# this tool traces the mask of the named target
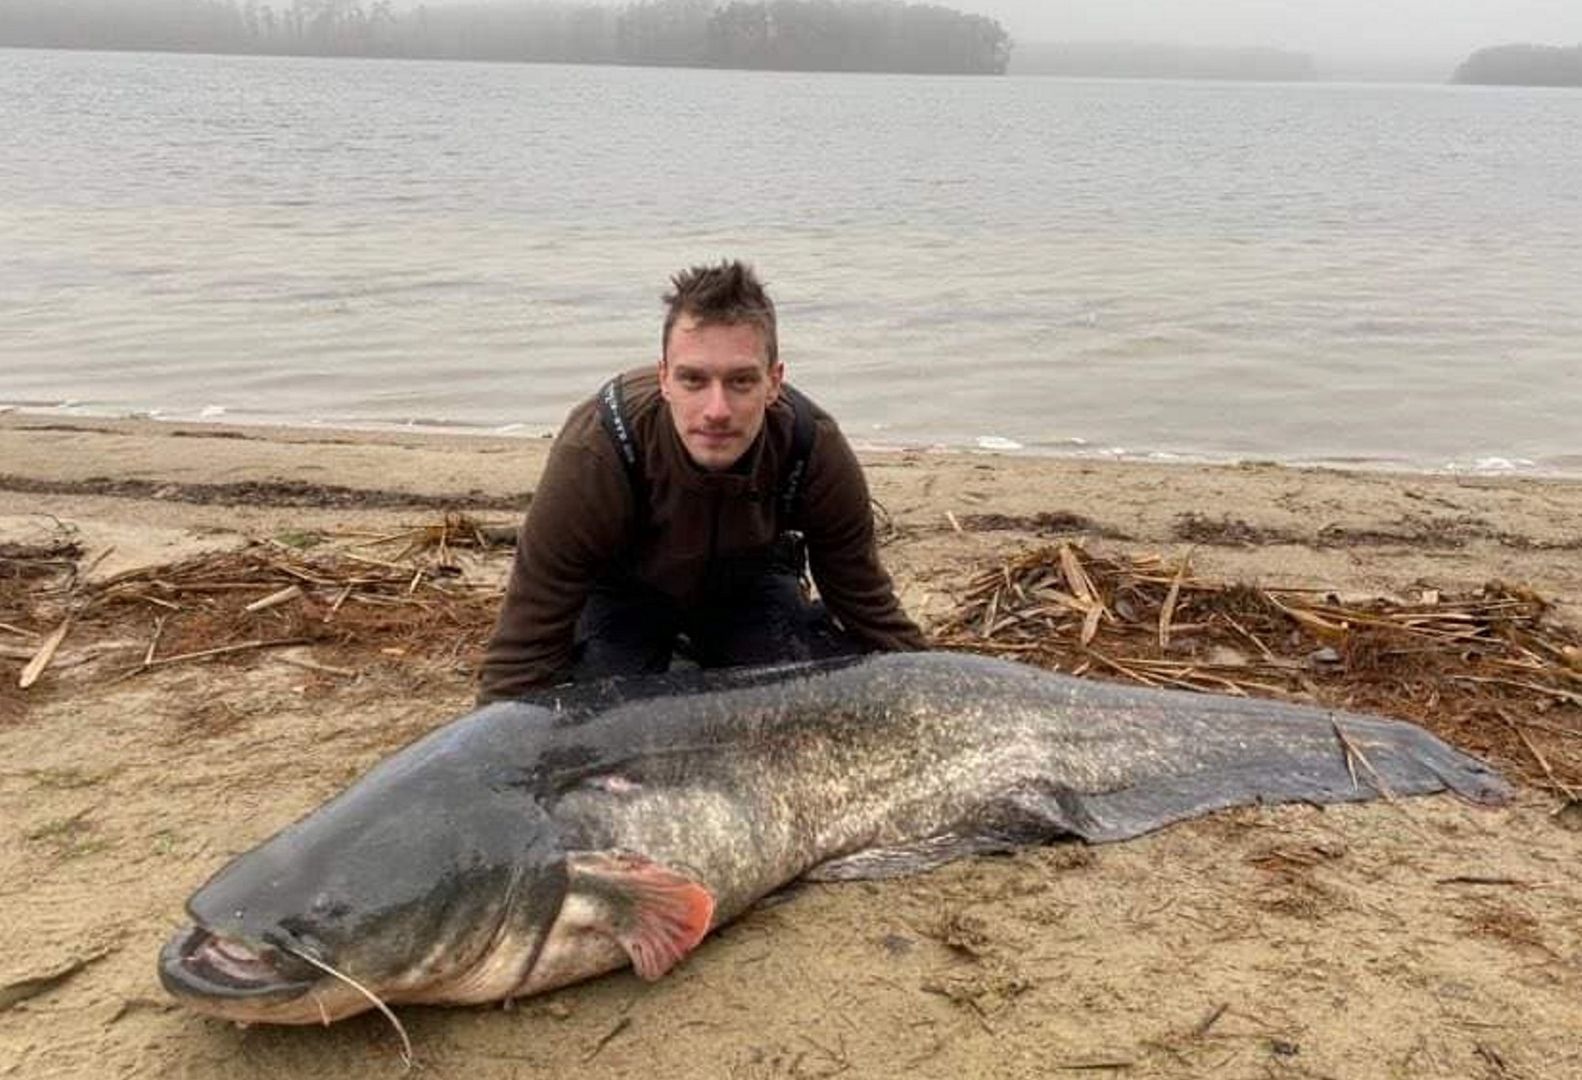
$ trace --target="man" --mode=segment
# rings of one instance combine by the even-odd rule
[[[556,683],[667,670],[679,645],[701,666],[710,667],[928,647],[920,631],[904,614],[878,558],[869,495],[859,464],[832,418],[784,382],[773,305],[749,267],[732,262],[690,269],[672,278],[658,368],[627,372],[571,412],[553,446],[521,532],[504,604],[484,661],[479,699],[486,702]],[[822,604],[809,603],[802,587],[803,545]]]

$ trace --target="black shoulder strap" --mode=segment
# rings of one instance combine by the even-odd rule
[[[776,495],[777,506],[783,526],[796,520],[813,446],[816,425],[810,400],[788,384],[782,383],[781,392],[793,409],[793,436],[789,462]],[[633,493],[635,505],[641,513],[645,503],[647,491],[641,460],[624,409],[621,378],[619,374],[608,381],[597,394],[596,401],[602,424],[615,447],[627,474]]]
[[[596,399],[602,423],[617,451],[627,474],[633,493],[634,505],[641,515],[645,503],[646,487],[641,460],[624,409],[621,378],[619,374],[608,381],[598,392]]]
[[[781,393],[792,406],[794,414],[793,437],[789,462],[777,493],[778,508],[782,525],[794,524],[800,511],[800,498],[804,487],[814,438],[815,426],[812,403],[807,397],[787,383],[782,383]]]

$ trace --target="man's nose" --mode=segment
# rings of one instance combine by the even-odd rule
[[[728,420],[730,416],[729,403],[724,385],[720,382],[710,383],[705,393],[704,408],[705,418],[714,421],[723,421]]]

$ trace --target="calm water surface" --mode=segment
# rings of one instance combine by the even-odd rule
[[[1250,458],[1582,474],[1582,93],[1562,90],[902,77],[0,50],[0,403],[52,410],[335,424],[416,424],[543,433],[610,371],[655,358],[662,288],[677,267],[730,255],[755,261],[781,305],[783,351],[796,382],[833,410],[859,443],[1004,447],[1061,453]]]

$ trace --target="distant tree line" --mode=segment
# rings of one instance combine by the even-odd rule
[[[1003,74],[1011,52],[1010,37],[996,20],[939,6],[883,0],[638,0],[621,7],[600,7],[557,0],[494,1],[397,12],[389,0],[89,0],[0,0],[0,45],[43,47],[496,60],[842,71]]]
[[[1474,53],[1458,67],[1452,78],[1452,82],[1468,84],[1555,86],[1582,86],[1582,45],[1569,48],[1526,44],[1515,44],[1485,48]]]
[[[1224,48],[1179,46],[1134,42],[1087,42],[1025,45],[1018,48],[1011,69],[1014,74],[1037,74],[1085,77],[1213,79],[1272,81],[1308,80],[1315,77],[1315,66],[1310,55],[1269,48]]]

